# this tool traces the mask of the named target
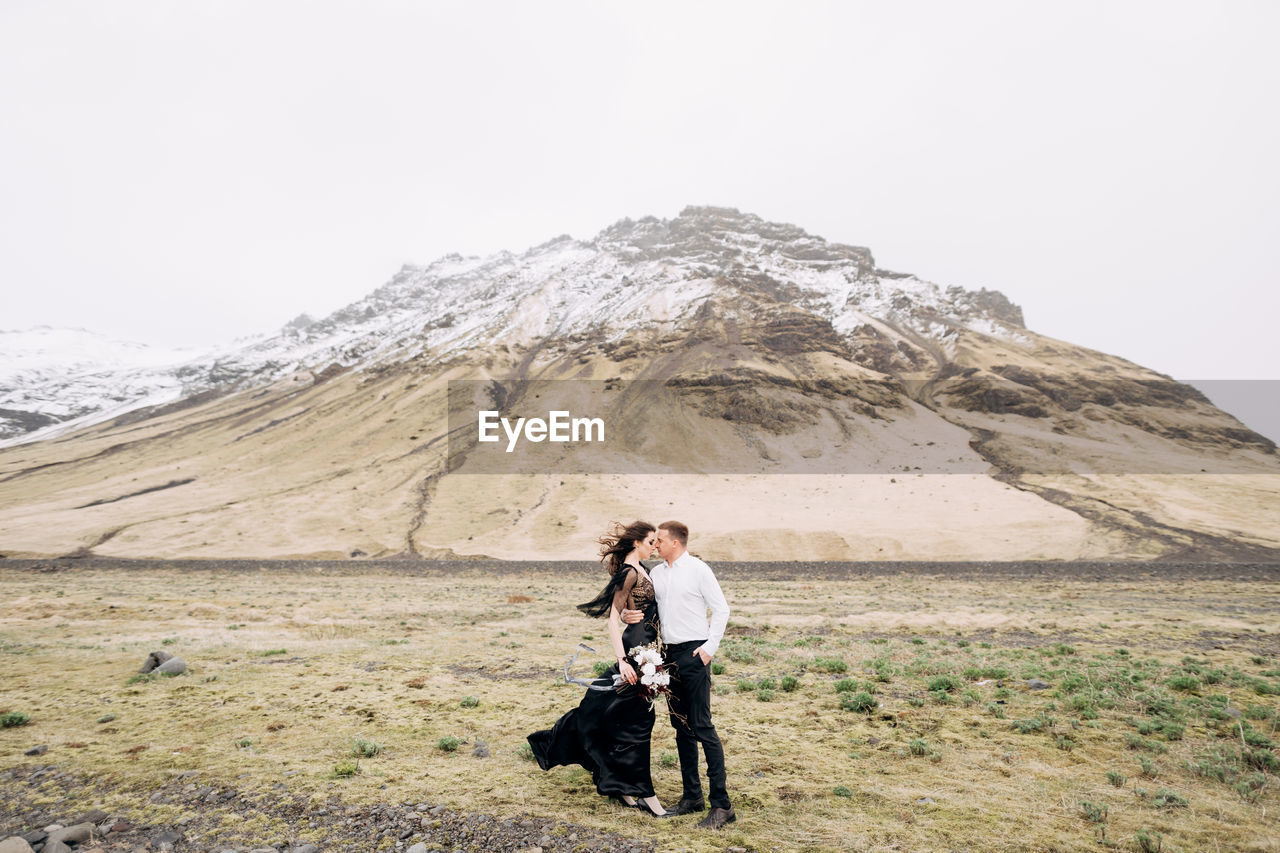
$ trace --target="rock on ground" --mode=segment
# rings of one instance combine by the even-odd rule
[[[90,839],[96,828],[93,823],[82,823],[68,826],[50,833],[45,845],[61,842],[68,845],[79,844]]]
[[[155,650],[150,653],[139,672],[141,674],[148,674],[167,661],[174,657],[173,655],[162,650]]]
[[[186,665],[183,659],[176,657],[172,657],[156,667],[155,672],[167,675],[178,675],[186,672]]]

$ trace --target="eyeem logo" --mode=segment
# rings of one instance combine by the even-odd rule
[[[1251,474],[1278,470],[1275,443],[1216,411],[1197,388],[1167,380],[1020,371],[1016,379],[978,374],[937,380],[929,390],[934,403],[922,408],[903,381],[841,374],[810,379],[763,373],[753,368],[733,367],[658,380],[502,378],[448,380],[446,471],[460,475],[681,473],[698,474],[956,474],[989,476],[992,465],[1014,464],[1023,474]],[[1218,382],[1213,391],[1237,389],[1265,401],[1280,401],[1280,380]],[[440,452],[439,439],[417,445],[416,451]],[[965,430],[946,423],[952,413],[964,413]],[[999,437],[1006,434],[1022,436],[1007,447]]]
[[[497,433],[499,425],[508,438],[506,452],[513,452],[522,435],[525,440],[536,443],[546,440],[557,442],[604,441],[604,421],[600,418],[573,418],[567,410],[556,410],[548,412],[548,419],[518,417],[513,426],[511,420],[501,416],[498,410],[483,410],[478,413],[478,442],[498,442],[502,439]]]

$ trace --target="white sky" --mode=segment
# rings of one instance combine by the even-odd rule
[[[69,325],[156,344],[211,343],[276,328],[302,311],[320,316],[370,292],[406,262],[426,263],[449,252],[519,251],[564,232],[585,239],[621,217],[674,216],[688,203],[731,206],[874,251],[879,264],[948,285],[996,288],[1021,305],[1034,330],[1125,357],[1181,379],[1279,379],[1280,127],[1280,2],[1060,2],[621,3],[229,2],[4,0],[0,14],[0,329]]]

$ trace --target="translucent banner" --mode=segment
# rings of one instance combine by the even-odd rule
[[[1035,374],[1012,367],[999,377],[969,372],[943,378],[884,380],[852,376],[803,378],[741,368],[660,379],[540,380],[500,379],[449,382],[449,471],[470,474],[560,473],[886,474],[1007,473],[1012,475],[1101,474],[1280,474],[1275,444],[1217,407],[1203,391],[1235,399],[1252,394],[1260,409],[1280,403],[1280,381],[1180,382],[1170,380],[1079,377]]]

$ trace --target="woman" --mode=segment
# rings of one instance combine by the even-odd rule
[[[540,767],[545,770],[558,765],[579,764],[590,771],[599,794],[615,797],[658,818],[666,814],[653,789],[650,768],[650,740],[655,717],[651,702],[644,697],[629,651],[659,641],[657,609],[652,583],[640,560],[652,554],[657,532],[652,525],[639,520],[627,526],[616,525],[612,534],[598,540],[602,547],[601,558],[611,575],[608,584],[596,598],[578,608],[595,619],[608,613],[608,634],[617,662],[594,684],[612,688],[615,673],[622,677],[618,689],[588,690],[577,708],[569,710],[550,728],[527,736]],[[624,608],[643,610],[645,619],[623,629],[619,615]]]

